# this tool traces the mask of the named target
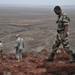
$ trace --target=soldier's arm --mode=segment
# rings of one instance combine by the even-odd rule
[[[64,23],[64,28],[65,26],[64,30],[65,28],[64,33],[64,37],[66,37],[68,31],[68,27],[70,20],[67,15],[64,15],[63,21]]]
[[[64,36],[63,34],[64,38],[65,38],[67,34],[68,30],[68,25],[65,25]]]
[[[65,40],[68,30],[68,25],[65,25],[65,28],[63,36],[61,37],[63,41]]]
[[[64,29],[63,40],[65,39],[68,31],[69,20],[67,16],[65,15],[64,14],[63,21],[64,25]]]

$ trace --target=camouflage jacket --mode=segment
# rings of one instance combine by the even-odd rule
[[[15,46],[16,49],[23,49],[24,47],[24,40],[22,38],[18,38],[16,41]]]
[[[62,14],[58,16],[58,20],[55,22],[58,24],[57,31],[58,33],[63,32],[64,32],[65,26],[65,25],[69,25],[70,20],[66,14],[64,13],[62,13]]]

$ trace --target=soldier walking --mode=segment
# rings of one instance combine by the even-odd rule
[[[17,37],[15,45],[16,53],[16,58],[18,61],[22,61],[22,51],[24,47],[24,42],[23,37],[22,39],[18,33],[16,36],[16,39]]]
[[[59,7],[61,6],[55,6],[54,11],[57,16],[58,14],[58,20],[55,22],[58,24],[57,29],[57,33],[55,41],[52,48],[52,52],[50,56],[45,60],[49,61],[53,61],[54,60],[54,56],[57,50],[60,45],[61,44],[62,44],[65,51],[73,57],[74,58],[69,61],[71,62],[75,62],[75,53],[73,53],[73,51],[70,47],[68,39],[69,31],[68,33],[68,28],[70,20],[66,14],[62,12],[61,8]]]

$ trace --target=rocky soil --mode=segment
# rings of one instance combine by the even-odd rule
[[[19,62],[14,58],[15,54],[11,53],[12,54],[4,54],[0,56],[0,75],[75,75],[75,63],[70,63],[69,61],[72,57],[67,54],[66,53],[62,48],[59,48],[54,58],[54,61],[53,62],[49,62],[45,61],[45,58],[52,52],[50,52],[45,49],[44,48],[41,52],[37,52],[33,51],[29,53],[25,52],[27,53],[23,53],[23,60]]]

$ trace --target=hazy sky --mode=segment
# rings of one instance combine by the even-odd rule
[[[5,5],[7,4],[10,5],[8,4],[13,5],[11,4],[16,5],[75,5],[75,0],[0,0],[0,4],[2,5],[6,4]]]

